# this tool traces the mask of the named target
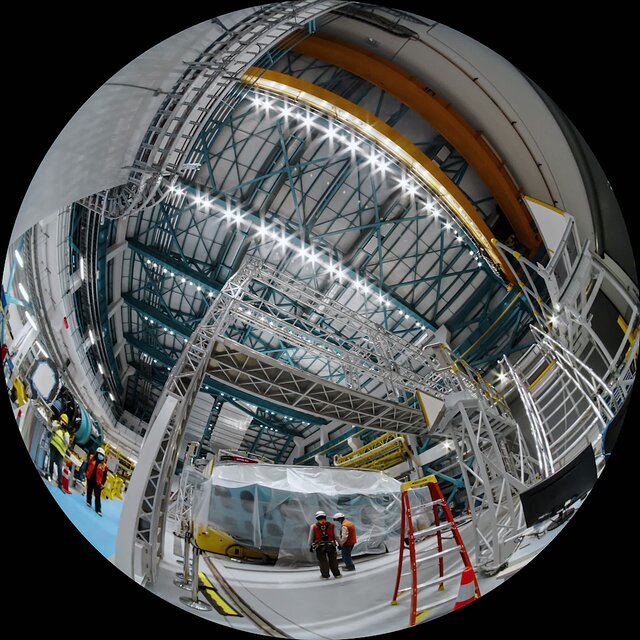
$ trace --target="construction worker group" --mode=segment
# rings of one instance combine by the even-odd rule
[[[336,545],[342,550],[342,559],[345,565],[344,571],[354,571],[355,567],[351,558],[351,554],[356,541],[356,527],[351,521],[347,520],[344,514],[338,511],[333,517],[333,521],[339,523],[339,529],[336,537],[336,527],[332,522],[328,522],[325,511],[320,510],[315,513],[316,522],[312,525],[310,533],[310,552],[315,551],[321,574],[322,579],[330,579],[330,571],[336,579],[342,576],[338,564]]]

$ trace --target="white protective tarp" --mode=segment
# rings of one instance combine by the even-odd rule
[[[223,463],[214,467],[211,481],[202,488],[208,493],[199,502],[201,506],[196,515],[196,525],[209,526],[229,534],[240,544],[259,549],[277,559],[278,564],[294,565],[316,562],[315,554],[309,551],[309,532],[316,510],[325,510],[330,521],[335,513],[340,511],[357,526],[357,539],[353,555],[385,552],[397,550],[399,545],[401,508],[401,483],[379,471],[263,464],[243,464]],[[430,501],[428,490],[413,491],[412,504]]]

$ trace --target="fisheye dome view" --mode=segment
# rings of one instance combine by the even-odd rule
[[[107,79],[71,117],[44,156],[15,215],[4,262],[1,293],[3,366],[8,400],[28,469],[47,498],[85,538],[97,559],[118,569],[118,577],[167,606],[216,625],[211,630],[310,640],[376,636],[453,620],[496,589],[498,594],[572,523],[610,463],[631,400],[638,355],[639,294],[630,234],[609,181],[585,138],[544,89],[500,54],[446,23],[385,3],[302,0],[237,8],[197,22],[149,48]],[[54,569],[62,590],[93,571],[65,558],[65,571]],[[96,617],[123,598],[97,581]],[[40,526],[48,549],[57,539],[43,518]]]

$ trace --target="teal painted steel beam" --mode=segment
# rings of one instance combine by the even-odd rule
[[[162,327],[172,331],[184,338],[188,339],[191,334],[188,328],[173,317],[160,311],[158,308],[136,298],[131,293],[127,292],[122,295],[124,302],[131,308],[135,310],[138,314],[144,318],[149,318]]]
[[[143,258],[159,265],[167,270],[168,274],[172,272],[181,276],[187,281],[191,281],[196,285],[218,294],[224,284],[206,277],[198,271],[162,252],[147,246],[131,238],[128,242],[128,247],[135,253]]]

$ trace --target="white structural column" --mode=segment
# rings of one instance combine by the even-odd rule
[[[243,286],[252,276],[256,268],[256,262],[249,262],[229,279],[190,339],[166,383],[153,415],[139,461],[133,474],[124,504],[117,537],[115,562],[117,566],[131,577],[153,584],[162,553],[171,478],[174,473],[180,446],[193,404],[199,391],[216,341],[229,320],[229,308],[243,291]]]

